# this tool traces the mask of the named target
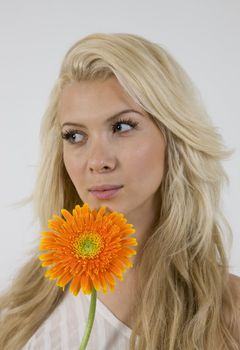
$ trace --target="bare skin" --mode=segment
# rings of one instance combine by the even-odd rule
[[[116,281],[116,284],[114,292],[109,292],[105,294],[99,291],[97,294],[97,298],[116,316],[119,320],[130,328],[133,329],[132,317],[132,313],[131,309],[134,302],[134,290],[135,292],[134,282],[135,276],[130,270],[126,272],[123,281]]]

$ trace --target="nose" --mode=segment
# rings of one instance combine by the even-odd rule
[[[110,144],[105,140],[101,140],[96,141],[95,139],[94,143],[91,148],[88,159],[88,167],[90,171],[91,172],[95,172],[100,173],[109,172],[115,169],[116,165],[116,159],[111,148]]]

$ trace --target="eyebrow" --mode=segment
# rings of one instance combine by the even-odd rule
[[[144,117],[144,115],[139,111],[131,109],[125,109],[127,110],[123,110],[119,112],[108,118],[105,122],[106,123],[107,123],[115,119],[121,115],[123,114],[130,113],[136,113]],[[85,125],[77,123],[67,122],[65,122],[62,126],[62,128],[66,125],[72,126],[85,127]]]

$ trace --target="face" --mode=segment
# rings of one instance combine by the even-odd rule
[[[64,89],[59,102],[58,115],[62,131],[63,143],[63,156],[66,169],[82,201],[87,202],[92,209],[104,206],[111,211],[115,210],[122,213],[129,218],[135,213],[143,220],[155,209],[156,193],[162,181],[164,169],[164,162],[165,144],[162,134],[159,129],[148,116],[123,89],[115,77],[104,80],[74,82],[68,85]],[[116,185],[122,187],[116,191],[94,192],[90,191],[91,187],[101,185]],[[107,195],[109,198],[101,198]]]

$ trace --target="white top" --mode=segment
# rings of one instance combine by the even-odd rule
[[[80,293],[76,296],[69,292],[67,294],[59,305],[55,309],[46,321],[39,328],[22,349],[23,350],[79,350],[80,345],[83,335],[88,316],[91,296]],[[113,315],[113,313],[97,298],[96,312],[93,326],[87,348],[87,350],[129,350],[129,341],[132,330],[129,328]]]

